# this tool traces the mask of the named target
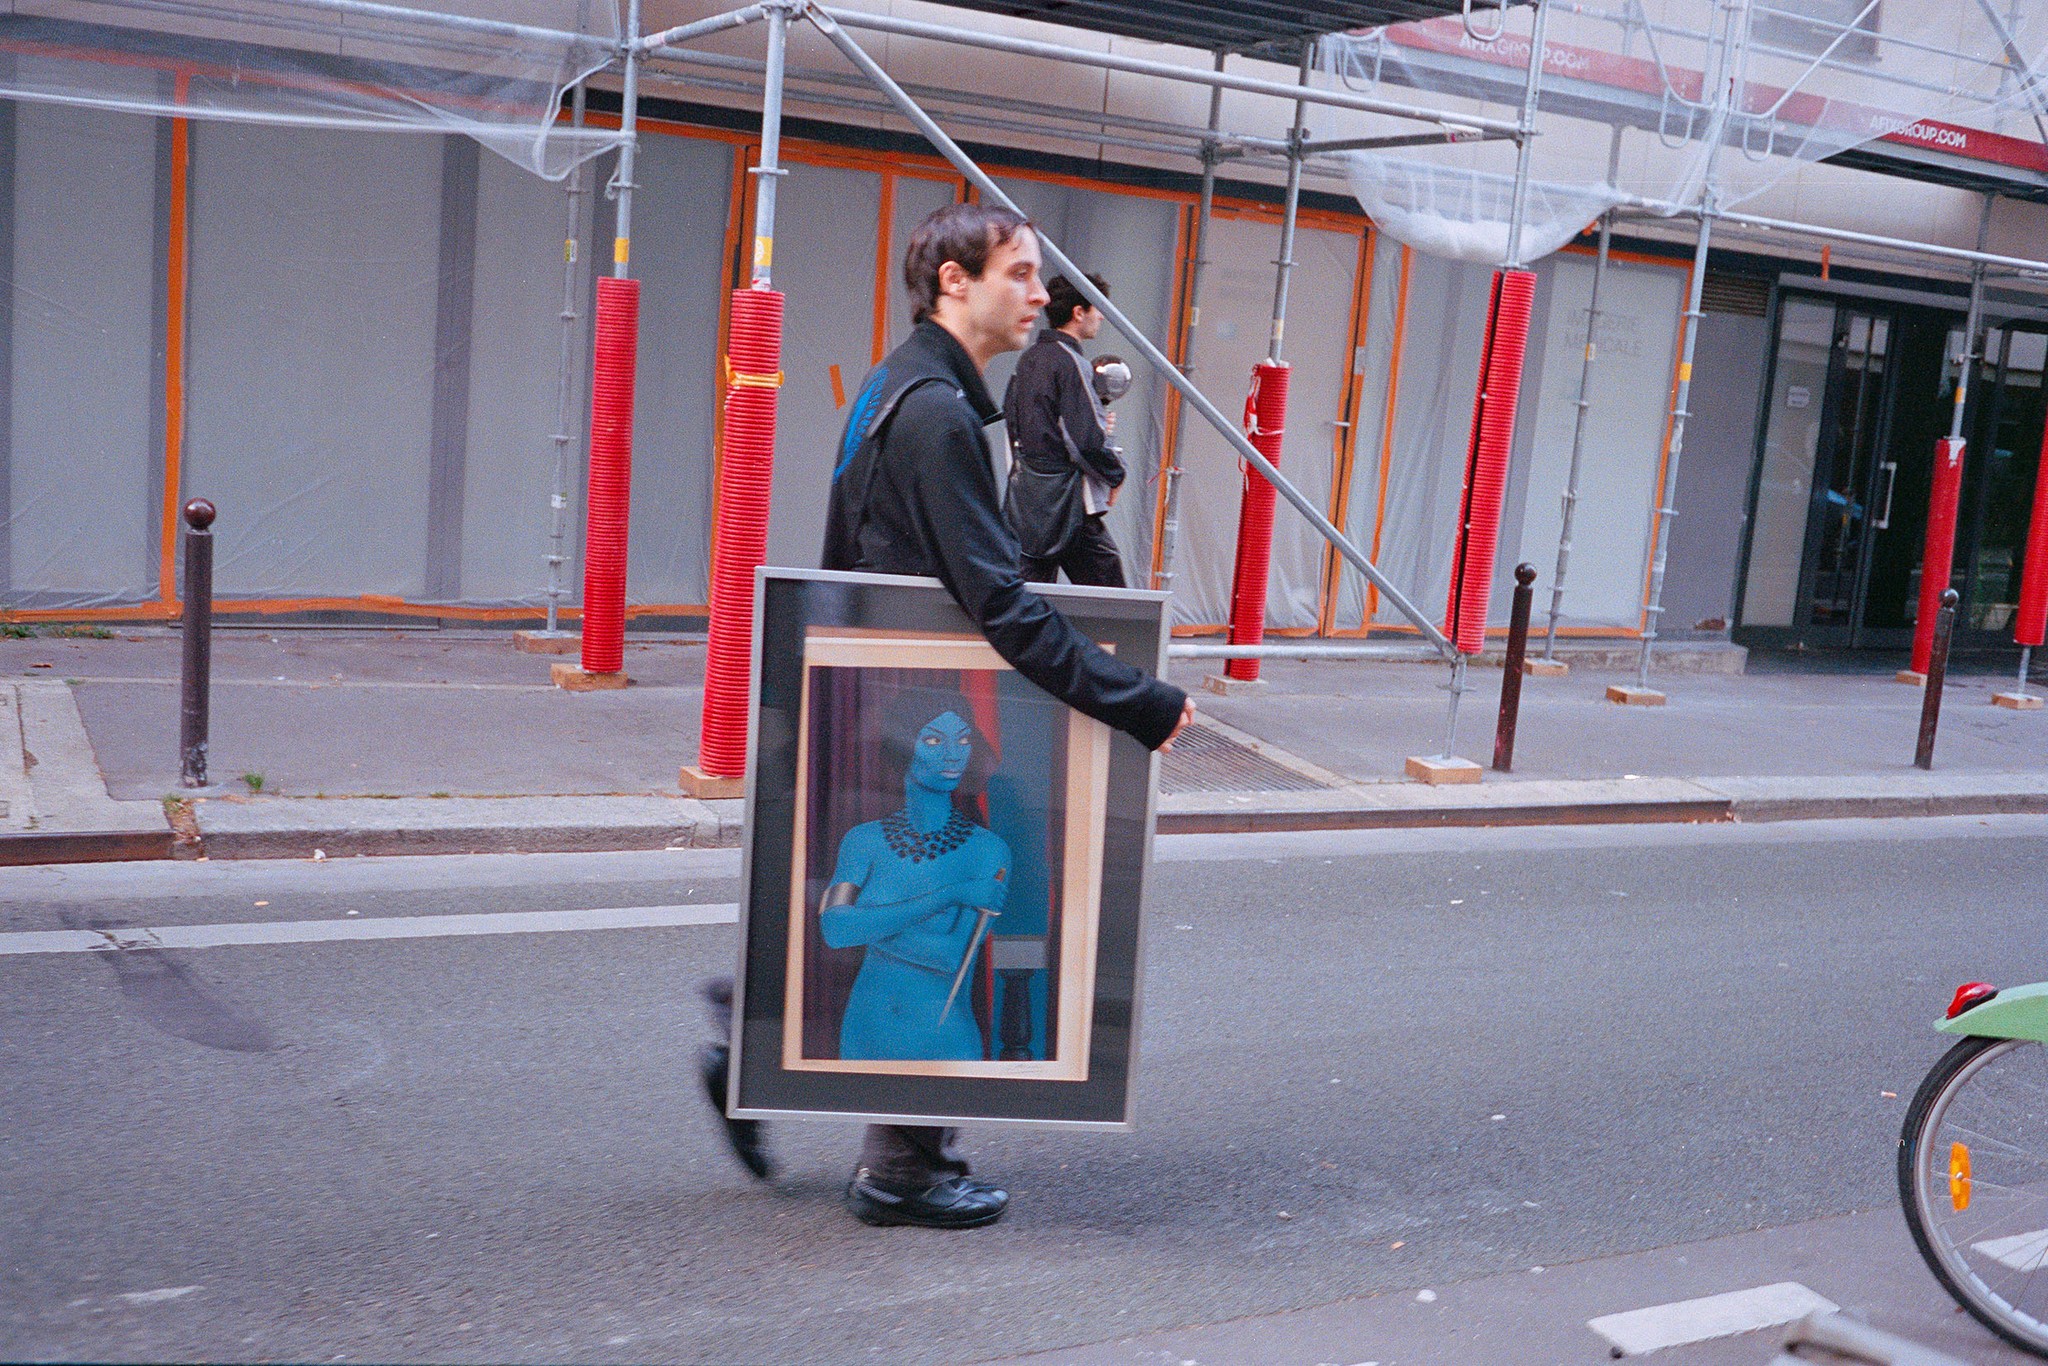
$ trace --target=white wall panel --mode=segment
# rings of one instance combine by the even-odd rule
[[[199,122],[192,125],[189,356],[184,491],[217,502],[216,588],[223,595],[421,594],[425,578],[428,453],[433,387],[441,142],[435,138],[310,131]]]
[[[11,374],[12,414],[7,468],[8,600],[35,606],[83,606],[141,599],[151,593],[157,581],[153,533],[161,496],[150,475],[158,412],[152,407],[156,124],[147,118],[21,102],[13,107],[16,134],[13,221]]]

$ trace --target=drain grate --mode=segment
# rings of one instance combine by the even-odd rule
[[[1342,785],[1342,779],[1202,717],[1176,740],[1173,749],[1162,757],[1160,791],[1165,795],[1205,792],[1323,791]]]

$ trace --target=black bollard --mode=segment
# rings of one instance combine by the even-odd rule
[[[213,586],[213,538],[210,528],[216,516],[215,506],[207,499],[194,499],[185,504],[183,620],[180,734],[181,784],[188,789],[207,786],[210,679],[210,641]]]
[[[1915,762],[1915,766],[1923,770],[1931,770],[1948,659],[1959,598],[1958,591],[1949,587],[1941,596],[1924,691]]]
[[[1523,674],[1523,668],[1533,595],[1533,583],[1537,575],[1536,567],[1525,562],[1517,566],[1515,573],[1517,585],[1513,597],[1493,764],[1494,771],[1511,773]]]

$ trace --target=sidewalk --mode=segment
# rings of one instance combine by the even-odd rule
[[[130,629],[107,638],[0,639],[0,862],[193,855],[240,857],[736,845],[740,803],[693,801],[678,790],[679,767],[695,759],[703,654],[702,643],[661,637],[627,643],[628,690],[570,695],[547,684],[547,657],[514,653],[506,635],[428,630],[227,629],[215,634],[209,793],[183,795],[177,785],[178,637],[173,631]],[[1435,753],[1443,739],[1446,671],[1436,665],[1267,661],[1265,690],[1226,698],[1195,690],[1208,725],[1161,766],[1161,832],[1555,822],[1756,820],[1855,815],[2048,811],[2048,712],[2014,713],[1987,703],[2013,684],[2006,663],[1984,675],[1962,660],[1952,669],[1934,773],[1911,768],[1921,694],[1890,680],[1891,661],[1754,662],[1749,674],[1658,673],[1668,706],[1626,709],[1603,700],[1604,684],[1628,679],[1611,647],[1585,658],[1568,678],[1526,678],[1515,771],[1469,786],[1427,787],[1402,776],[1406,756]],[[1457,752],[1489,762],[1501,673],[1480,667],[1463,705]],[[1216,661],[1186,661],[1173,676],[1191,690]]]

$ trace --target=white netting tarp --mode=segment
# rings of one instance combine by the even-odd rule
[[[1903,149],[2034,160],[2048,134],[2048,0],[1582,0],[1549,0],[1540,107],[1531,149],[1528,260],[1553,250],[1612,203],[1633,203],[1671,213],[1698,206],[1708,191],[1723,210],[1754,200],[1798,167],[1885,139]],[[1323,44],[1321,62],[1346,88],[1401,97],[1416,89],[1447,97],[1446,122],[1464,113],[1513,118],[1521,105],[1532,47],[1528,9],[1516,9],[1504,23],[1488,10],[1470,27],[1459,15],[1334,37]],[[1424,251],[1470,261],[1503,259],[1516,147],[1501,141],[1352,155],[1351,178],[1362,204],[1392,235]]]
[[[313,128],[467,135],[536,175],[558,180],[581,161],[618,143],[615,130],[567,127],[559,118],[565,91],[616,57],[621,29],[614,0],[498,0],[465,4],[433,0],[402,6],[339,0],[99,0],[42,7],[42,14],[0,13],[0,98],[130,113]]]
[[[1385,233],[1427,254],[1479,264],[1499,264],[1508,257],[1514,178],[1509,175],[1432,164],[1354,151],[1345,154],[1349,183],[1362,209]],[[1579,186],[1539,181],[1528,185],[1523,212],[1522,257],[1531,260],[1547,256],[1569,242],[1618,201],[1618,192],[1608,185]]]

